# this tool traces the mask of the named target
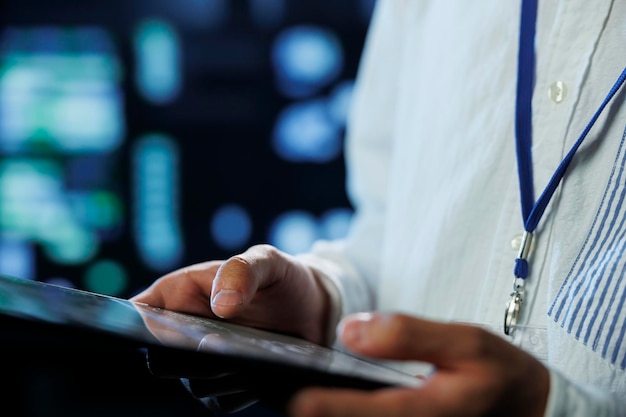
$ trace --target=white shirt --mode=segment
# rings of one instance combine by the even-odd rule
[[[520,2],[496,0],[466,1],[379,0],[363,53],[346,140],[347,188],[357,213],[349,236],[342,242],[318,242],[311,254],[301,257],[337,283],[340,314],[372,310],[404,312],[428,318],[476,323],[502,335],[504,307],[513,287],[513,268],[523,227],[516,163],[514,121]],[[551,369],[551,388],[547,416],[626,416],[626,216],[626,92],[624,87],[602,114],[580,148],[535,231],[524,309],[511,342],[535,355]],[[540,0],[537,20],[535,89],[533,99],[533,160],[535,195],[540,195],[559,163],[583,130],[626,65],[626,1],[617,0]]]

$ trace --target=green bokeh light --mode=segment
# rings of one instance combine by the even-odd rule
[[[117,262],[110,260],[99,260],[91,265],[85,272],[84,283],[86,289],[101,294],[116,296],[120,296],[128,286],[128,276],[124,267]]]

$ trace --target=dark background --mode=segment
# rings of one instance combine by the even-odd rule
[[[286,213],[297,212],[316,220],[333,210],[351,211],[344,189],[343,154],[339,151],[322,159],[314,152],[289,159],[277,152],[272,139],[282,112],[293,105],[315,103],[332,96],[338,87],[353,82],[374,0],[249,0],[115,0],[101,1],[57,0],[5,0],[0,7],[0,151],[0,187],[16,161],[38,168],[41,161],[53,164],[60,187],[55,199],[36,194],[31,182],[20,189],[33,215],[16,220],[11,213],[16,196],[0,188],[0,272],[123,297],[131,296],[167,271],[190,263],[226,257],[255,243],[274,243],[271,226]],[[2,407],[13,416],[183,416],[208,415],[206,410],[185,391],[179,381],[156,378],[147,370],[143,350],[63,340],[53,332],[39,335],[0,321],[0,358],[3,370]],[[68,53],[57,43],[68,36],[70,48],[104,52],[118,61],[119,80],[113,84],[117,91],[119,143],[110,149],[67,149],[45,127],[23,137],[25,144],[11,148],[7,126],[24,96],[51,99],[26,116],[53,111],[54,101],[66,97],[56,81],[36,91],[15,89],[15,80],[9,77],[14,56]],[[168,137],[175,148],[174,189],[167,203],[174,205],[179,244],[169,263],[158,265],[147,261],[140,248],[142,218],[137,213],[134,152],[141,137],[154,133]],[[317,28],[336,40],[341,60],[334,73],[312,86],[291,93],[280,87],[278,66],[272,59],[278,37],[290,28]],[[180,90],[165,102],[152,102],[137,87],[138,60],[134,43],[138,25],[149,18],[167,23],[177,34]],[[91,238],[95,248],[90,255],[68,261],[59,256],[51,256],[51,237],[64,234],[57,221],[45,223],[46,202],[76,202],[76,196],[92,198],[95,191],[107,193],[109,205],[90,205],[88,210],[68,210]],[[216,211],[229,203],[244,209],[248,216],[249,233],[228,245],[221,244],[209,230]],[[105,46],[82,34],[66,35],[77,28],[94,28],[107,35]],[[253,407],[239,415],[272,415],[265,408]],[[79,68],[69,68],[67,75],[56,73],[57,80],[68,81]],[[114,212],[111,222],[99,223],[106,213]],[[343,134],[341,120],[332,127]],[[285,252],[302,248],[285,246]]]

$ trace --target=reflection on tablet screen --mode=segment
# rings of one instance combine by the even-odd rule
[[[0,275],[0,314],[69,327],[84,328],[114,335],[148,344],[208,353],[235,358],[260,361],[375,381],[388,385],[416,386],[420,384],[419,379],[391,368],[359,358],[337,350],[323,347],[302,339],[226,322],[180,313],[133,302],[123,299],[35,281]]]

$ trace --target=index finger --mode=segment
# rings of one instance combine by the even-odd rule
[[[142,292],[130,298],[131,301],[144,303],[156,307],[193,314],[214,317],[209,304],[214,277],[223,261],[209,261],[185,267],[166,274],[158,279]]]
[[[513,347],[502,338],[479,327],[460,323],[446,323],[428,320],[401,314],[380,314],[360,313],[346,318],[341,322],[339,331],[343,331],[342,340],[351,348],[362,354],[374,357],[401,360],[421,360],[435,364],[440,367],[453,367],[462,361],[490,358],[500,358],[513,351]]]

